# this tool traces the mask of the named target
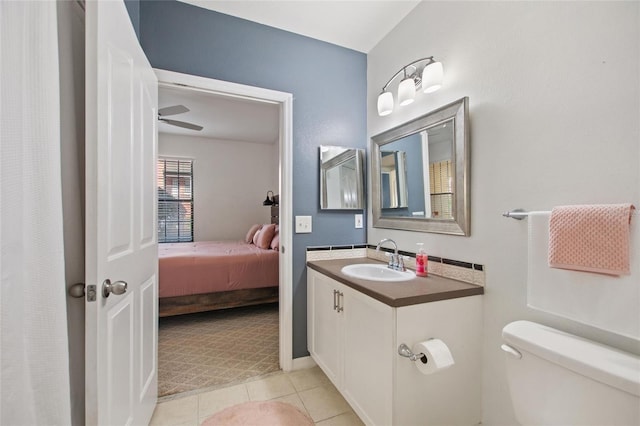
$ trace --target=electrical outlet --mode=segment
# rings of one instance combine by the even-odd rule
[[[311,233],[312,231],[312,216],[296,216],[295,219],[295,232],[298,233]]]
[[[355,228],[359,229],[363,228],[363,214],[355,214]]]

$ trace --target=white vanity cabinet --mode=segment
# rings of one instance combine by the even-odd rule
[[[392,424],[392,413],[391,408],[392,388],[393,336],[392,330],[393,318],[393,308],[348,287],[312,269],[308,269],[307,281],[308,303],[308,341],[309,350],[313,358],[366,424],[387,425]]]
[[[480,295],[439,299],[423,303],[394,307],[373,298],[310,267],[307,270],[307,302],[308,348],[312,357],[333,383],[365,424],[382,426],[429,425],[477,425],[481,419],[480,411],[482,299]],[[411,348],[414,344],[431,338],[439,338],[447,344],[456,362],[452,367],[429,375],[421,374],[413,362],[397,354],[397,347],[404,342]],[[434,287],[444,279],[434,277],[429,281]],[[391,283],[399,287],[403,283]]]
[[[314,359],[337,388],[342,382],[342,329],[341,325],[343,316],[337,311],[340,296],[339,292],[344,290],[344,286],[313,270],[308,270],[307,283],[307,310],[308,314],[307,327],[308,345]]]

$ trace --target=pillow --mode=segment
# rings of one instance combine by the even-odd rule
[[[245,238],[245,242],[249,244],[253,242],[253,239],[258,230],[260,229],[262,225],[258,224],[254,224],[249,230]]]
[[[262,226],[254,235],[252,239],[252,243],[255,245],[257,245],[258,238],[260,233],[262,229]]]
[[[257,234],[257,240],[255,237],[254,240],[256,246],[262,249],[269,249],[270,245],[275,233],[275,224],[265,224],[262,228]]]
[[[279,232],[276,232],[271,242],[270,247],[272,249],[278,251],[279,249]]]

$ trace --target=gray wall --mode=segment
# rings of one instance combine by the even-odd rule
[[[292,93],[294,98],[293,109],[293,193],[282,195],[292,197],[293,215],[311,215],[313,219],[313,234],[293,234],[293,358],[308,356],[306,338],[306,283],[305,252],[306,246],[317,245],[361,243],[366,242],[366,232],[362,229],[354,229],[354,212],[320,212],[319,207],[319,145],[338,145],[364,149],[367,144],[366,121],[366,87],[367,59],[365,54],[302,36],[175,1],[140,2],[139,17],[141,43],[153,67],[178,72]]]
[[[243,240],[252,224],[271,223],[271,208],[261,206],[268,188],[278,188],[278,171],[277,144],[253,143],[165,133],[160,133],[158,139],[158,156],[168,158],[176,158],[185,157],[193,160],[194,241],[231,240]],[[227,184],[228,177],[233,175],[233,184]],[[234,206],[230,209],[227,200],[232,200]]]
[[[502,328],[509,322],[520,319],[532,320],[640,355],[640,342],[527,307],[527,222],[504,218],[501,213],[512,209],[549,210],[556,205],[631,202],[638,206],[640,191],[640,2],[497,2],[493,1],[445,2],[422,2],[368,54],[368,134],[375,135],[464,96],[469,96],[471,163],[471,236],[466,237],[369,228],[368,239],[393,238],[402,250],[410,250],[422,241],[428,254],[486,265],[486,290],[483,296],[484,313],[482,367],[483,425],[516,425],[510,398],[503,353],[500,349]],[[384,117],[377,116],[375,105],[381,86],[403,63],[432,54],[444,64],[444,87],[433,94],[417,93],[415,102]],[[629,321],[638,321],[638,311],[628,313]],[[602,309],[619,310],[613,302]]]

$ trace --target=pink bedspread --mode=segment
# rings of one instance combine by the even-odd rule
[[[248,244],[242,241],[216,241],[212,242],[176,243],[159,244],[159,298],[235,290],[279,286],[279,251],[261,249],[252,244]]]

